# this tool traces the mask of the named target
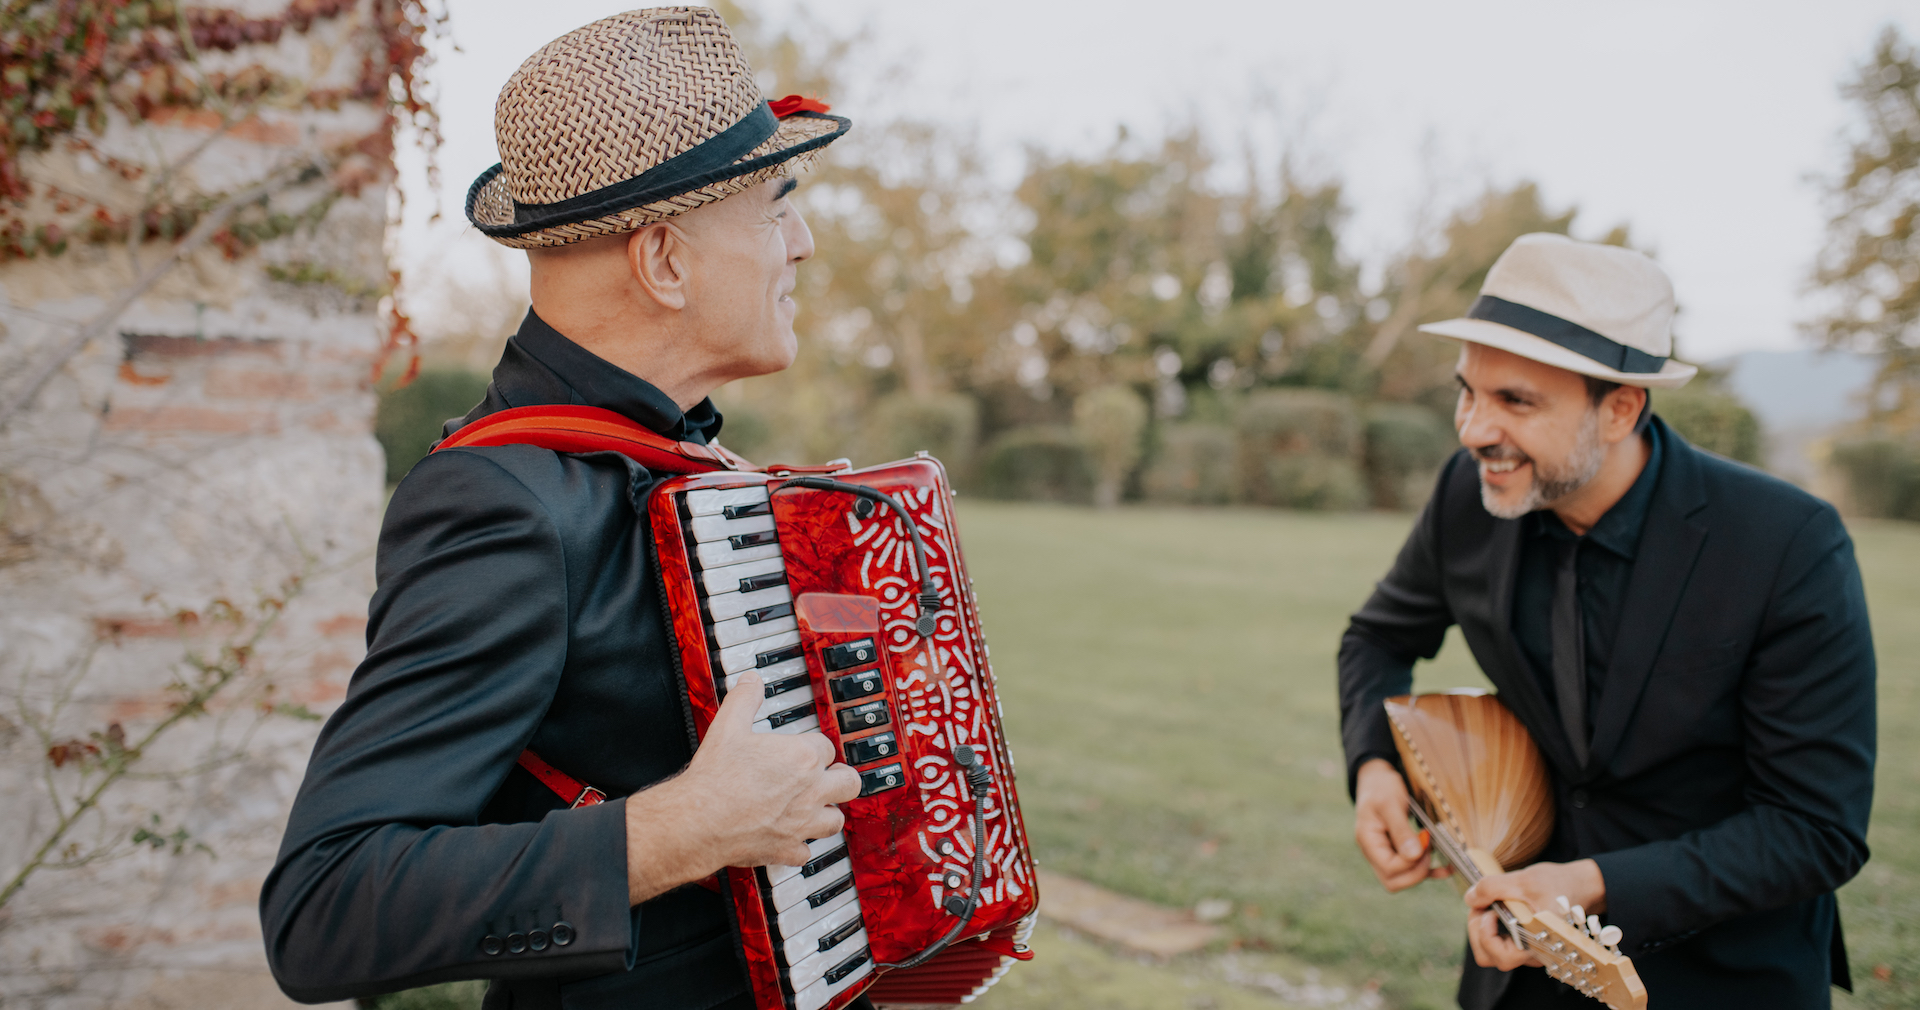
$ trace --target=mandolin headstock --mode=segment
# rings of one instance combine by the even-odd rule
[[[1598,918],[1585,916],[1580,906],[1567,906],[1565,897],[1559,899],[1560,909],[1536,911],[1517,901],[1504,902],[1528,935],[1527,942],[1545,964],[1548,975],[1617,1010],[1646,1010],[1647,994],[1630,959],[1617,951],[1621,931],[1615,926],[1601,927]]]

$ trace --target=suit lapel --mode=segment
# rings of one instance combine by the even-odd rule
[[[1559,721],[1521,651],[1512,632],[1513,599],[1517,580],[1522,542],[1523,521],[1509,520],[1497,522],[1488,554],[1493,582],[1490,588],[1495,613],[1491,614],[1504,670],[1484,670],[1497,687],[1502,700],[1529,728],[1544,755],[1566,779],[1578,778],[1579,769]]]
[[[1694,449],[1669,429],[1662,430],[1666,460],[1643,530],[1620,619],[1620,628],[1595,718],[1595,729],[1591,749],[1591,767],[1602,768],[1618,747],[1672,623],[1681,598],[1707,536],[1707,530],[1689,518],[1706,503]]]

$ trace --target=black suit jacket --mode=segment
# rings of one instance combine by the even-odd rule
[[[565,455],[527,445],[438,451],[419,463],[395,490],[381,532],[365,659],[319,737],[261,902],[269,962],[284,991],[303,1002],[333,1001],[466,977],[495,979],[488,1008],[706,1008],[746,997],[747,982],[720,896],[692,884],[630,909],[623,801],[573,810],[514,763],[522,748],[618,798],[678,773],[692,754],[642,508],[656,476],[618,453]],[[672,419],[675,437],[700,437],[657,390],[591,356],[530,317],[497,370],[487,399],[470,417],[534,403],[580,403],[617,408],[658,428]],[[492,955],[483,940],[525,938]]]
[[[1609,922],[1619,926],[1654,1006],[1825,1007],[1831,982],[1849,984],[1833,893],[1865,863],[1875,741],[1874,659],[1865,599],[1848,535],[1832,507],[1774,477],[1697,450],[1657,419],[1667,448],[1643,533],[1585,767],[1577,766],[1558,717],[1522,657],[1510,629],[1522,523],[1493,518],[1481,505],[1477,467],[1465,451],[1452,458],[1397,560],[1344,635],[1339,659],[1343,738],[1351,779],[1365,759],[1397,756],[1380,700],[1410,690],[1412,662],[1435,655],[1449,626],[1458,624],[1479,665],[1538,743],[1550,769],[1557,803],[1556,831],[1543,860],[1596,859],[1606,880]],[[1464,1008],[1482,1010],[1498,1002],[1509,978],[1468,961],[1460,993]]]

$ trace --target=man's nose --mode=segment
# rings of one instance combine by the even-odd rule
[[[786,219],[787,229],[786,241],[789,263],[797,263],[811,258],[815,252],[814,241],[809,228],[798,208],[794,207]]]
[[[1496,424],[1481,410],[1478,401],[1465,406],[1458,416],[1458,436],[1462,445],[1469,448],[1482,448],[1497,444],[1503,440],[1504,434]]]

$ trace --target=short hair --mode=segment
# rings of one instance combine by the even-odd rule
[[[1610,393],[1620,388],[1623,384],[1583,374],[1584,380],[1591,404],[1596,409]],[[1651,394],[1649,389],[1634,428],[1636,434],[1644,432],[1650,423],[1651,415]]]

